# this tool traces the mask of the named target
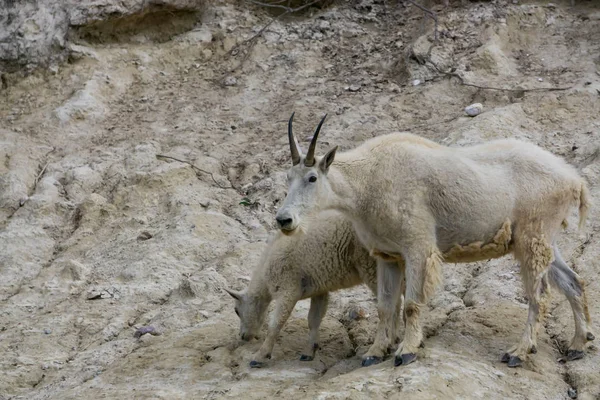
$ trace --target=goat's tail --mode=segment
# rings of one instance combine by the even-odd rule
[[[579,229],[583,229],[588,213],[589,209],[591,206],[591,200],[589,190],[585,181],[582,180],[580,192],[579,197]]]

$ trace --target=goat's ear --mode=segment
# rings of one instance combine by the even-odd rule
[[[334,160],[336,152],[339,146],[335,146],[335,147],[328,151],[319,163],[319,167],[320,169],[323,173],[327,173],[330,166]]]
[[[237,300],[241,300],[242,294],[243,293],[239,292],[226,288],[225,287],[225,291],[232,297]]]

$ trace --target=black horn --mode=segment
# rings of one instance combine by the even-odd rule
[[[297,141],[295,139],[294,134],[293,136],[292,125],[293,119],[295,112],[293,112],[289,120],[288,125],[288,135],[291,153],[293,165],[295,165],[299,163],[301,159],[300,152]]]
[[[321,120],[319,124],[316,129],[310,144],[307,155],[305,159],[305,166],[310,167],[314,166],[315,162],[314,151],[315,153],[316,145],[317,141],[320,130],[327,116],[327,114],[325,114]]]

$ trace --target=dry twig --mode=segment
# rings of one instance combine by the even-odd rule
[[[465,82],[463,77],[458,74],[454,73],[444,73],[445,75],[458,78],[461,84],[461,85],[475,88],[485,90],[507,91],[514,92],[524,92],[547,91],[563,91],[568,90],[573,88],[573,86],[563,87],[532,88],[527,89],[525,88],[504,88],[489,86],[483,86]]]
[[[408,0],[408,3],[409,2],[420,9],[427,15],[434,20],[434,39],[436,43],[438,40],[437,32],[438,30],[438,22],[437,15],[431,10],[417,3],[413,0]]]
[[[49,162],[46,162],[46,163],[40,172],[37,176],[34,183],[34,187],[36,187],[40,179],[43,175],[47,168],[49,164]]]
[[[156,154],[156,158],[159,159],[168,159],[176,161],[190,165],[193,169],[199,172],[210,175],[214,183],[221,188],[225,189],[232,188],[232,186],[223,186],[217,181],[212,173],[208,171],[202,169],[196,166],[191,162],[184,160],[179,159],[171,156]]]

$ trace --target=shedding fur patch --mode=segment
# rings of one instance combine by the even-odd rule
[[[511,251],[511,245],[512,233],[510,220],[506,220],[491,242],[485,244],[480,241],[464,245],[456,245],[444,253],[444,261],[454,263],[460,263],[480,261],[502,257]]]
[[[530,268],[532,268],[531,272],[535,275],[539,275],[545,272],[548,268],[550,264],[553,260],[553,253],[552,249],[547,242],[543,234],[540,238],[532,238],[530,248],[531,252],[530,259]]]
[[[582,293],[581,297],[583,298],[580,300],[582,303],[585,318],[588,325],[591,325],[591,318],[588,306],[588,301],[586,291],[585,289],[587,284],[582,278],[576,278],[581,288]]]
[[[401,260],[402,260],[403,263],[403,258],[401,254],[397,253],[388,253],[381,251],[377,249],[372,249],[370,252],[370,256],[379,258],[384,261],[389,262],[391,262]]]
[[[425,266],[425,272],[423,280],[423,289],[421,302],[425,303],[434,293],[437,287],[442,282],[442,265],[443,261],[442,256],[438,249],[435,248],[431,250],[431,255],[427,258]]]

